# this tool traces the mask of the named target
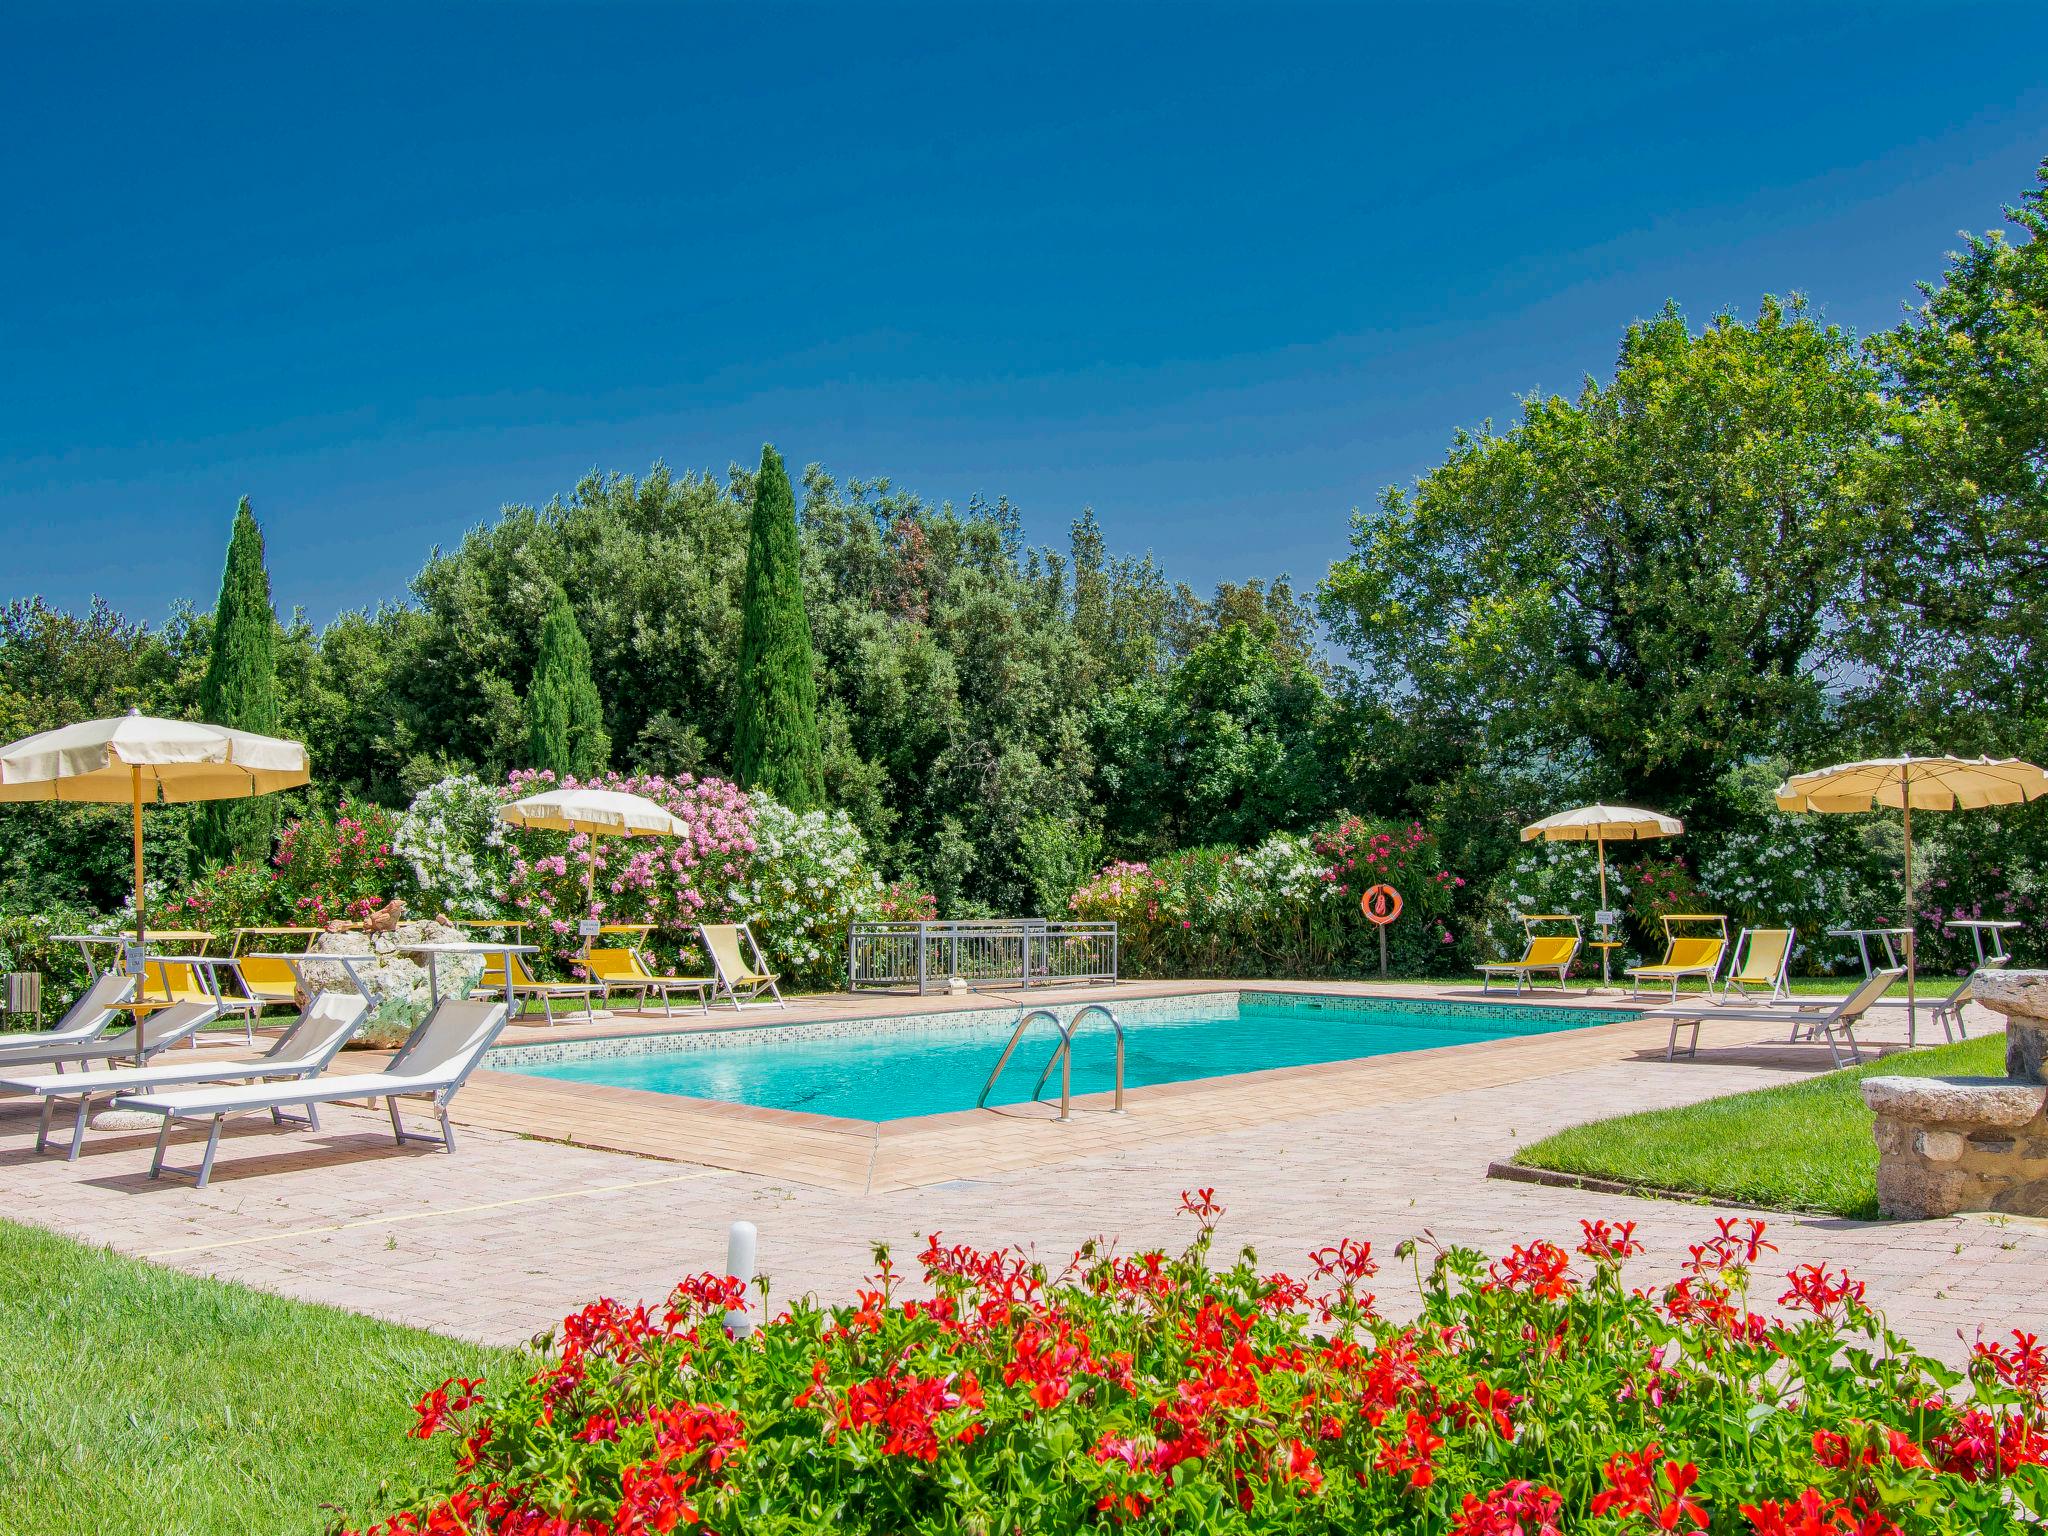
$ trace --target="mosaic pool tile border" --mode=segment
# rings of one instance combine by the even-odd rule
[[[1525,1003],[1409,997],[1269,991],[1247,988],[1237,994],[1260,1011],[1288,1013],[1334,1013],[1361,1016],[1384,1013],[1390,1008],[1442,1018],[1507,1020],[1518,1023],[1546,1023],[1558,1029],[1629,1021],[1642,1015],[1640,1006],[1575,1003]]]
[[[486,1068],[512,1071],[538,1064],[725,1048],[738,1044],[770,1044],[882,1034],[916,1035],[969,1025],[986,1025],[1015,1015],[1011,1009],[983,1007],[933,1013],[821,1021],[783,1025],[741,1025],[725,1028],[504,1045],[493,1048],[483,1060]],[[1177,1019],[1226,1018],[1236,1015],[1238,992],[1224,991],[1125,999],[1115,1003],[1118,1020],[1126,1025],[1141,1024],[1171,1011]],[[1091,1003],[1046,1004],[1063,1023]]]

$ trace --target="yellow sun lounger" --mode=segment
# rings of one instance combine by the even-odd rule
[[[1662,918],[1667,944],[1664,959],[1658,964],[1631,968],[1628,973],[1633,982],[1635,995],[1640,996],[1643,982],[1670,983],[1672,1000],[1677,1002],[1679,981],[1686,979],[1701,979],[1711,991],[1728,948],[1727,921],[1724,914],[1668,914]],[[1673,924],[1714,924],[1717,931],[1711,935],[1681,934],[1674,931]]]
[[[510,993],[516,1009],[523,1012],[531,1000],[540,1000],[548,1025],[554,1024],[553,1002],[580,1002],[585,1021],[595,1022],[595,1001],[604,988],[592,982],[544,982],[535,978],[520,955],[500,952],[485,958],[483,969],[472,995],[479,997],[502,996],[507,994],[506,961],[512,963]]]
[[[699,931],[717,973],[717,993],[728,998],[736,1008],[743,1008],[765,991],[773,995],[777,1007],[787,1007],[779,991],[776,973],[765,971],[765,958],[748,924],[699,924]],[[753,956],[748,960],[741,947],[742,935]]]
[[[136,994],[136,1005],[151,1005],[163,1009],[180,1004],[201,1005],[214,1009],[216,1016],[240,1016],[246,1043],[253,1044],[253,1022],[262,1005],[247,992],[245,981],[237,991],[233,986],[241,975],[238,963],[230,958],[195,956],[148,957],[145,961],[142,983]],[[189,1041],[196,1046],[199,1038],[196,1030]]]
[[[592,948],[585,958],[590,978],[602,987],[608,1000],[619,992],[634,996],[643,1009],[650,994],[660,997],[665,1017],[671,1015],[673,995],[678,991],[693,992],[702,1011],[709,1013],[709,992],[716,984],[715,978],[653,974],[638,949],[630,947]]]
[[[1762,989],[1771,1003],[1789,995],[1789,963],[1797,932],[1790,928],[1743,929],[1737,940],[1731,969],[1721,985],[1724,1000],[1731,991],[1748,1001],[1751,989]]]
[[[237,962],[240,974],[249,996],[257,1002],[257,1012],[272,1006],[298,1008],[298,979],[291,963],[275,954],[244,954],[245,945],[252,939],[301,938],[308,948],[322,930],[310,927],[247,927],[234,930],[230,954]]]
[[[1582,935],[1578,918],[1571,915],[1524,915],[1521,920],[1525,929],[1526,943],[1524,953],[1515,961],[1478,965],[1483,980],[1482,991],[1490,991],[1492,981],[1498,977],[1513,976],[1516,994],[1535,986],[1535,973],[1556,973],[1560,992],[1566,989],[1566,977],[1582,946]],[[1538,924],[1570,924],[1570,932],[1541,934],[1535,930]]]

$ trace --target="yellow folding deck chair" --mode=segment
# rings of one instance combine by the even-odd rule
[[[1667,945],[1664,959],[1658,964],[1631,968],[1628,973],[1634,985],[1634,995],[1640,996],[1642,984],[1646,981],[1670,983],[1672,1001],[1677,1001],[1679,981],[1696,977],[1704,981],[1710,994],[1728,948],[1727,919],[1723,914],[1666,914],[1662,919]],[[1711,934],[1680,934],[1673,929],[1675,924],[1713,924],[1716,931]]]
[[[771,993],[778,1007],[788,1006],[778,990],[776,974],[765,970],[765,958],[748,924],[699,924],[699,932],[712,959],[717,978],[717,992],[729,998],[736,1008],[742,1008],[765,991]],[[741,945],[742,935],[752,955],[751,962],[747,959]]]
[[[235,959],[248,994],[257,1003],[257,1014],[272,1006],[298,1008],[298,978],[290,962],[272,955],[244,954],[254,940],[301,939],[301,949],[307,949],[322,930],[311,927],[246,927],[233,930],[230,956]]]
[[[521,955],[498,952],[485,957],[483,968],[471,996],[476,997],[495,997],[508,995],[506,964],[510,961],[511,977],[509,991],[515,1011],[523,1012],[532,1001],[540,1000],[549,1027],[554,1023],[553,1002],[581,1002],[585,1021],[595,1022],[595,1001],[604,988],[592,982],[543,982],[534,977]]]
[[[1490,991],[1491,983],[1497,977],[1512,975],[1515,981],[1515,992],[1520,995],[1525,985],[1535,987],[1534,974],[1556,972],[1560,991],[1566,990],[1566,977],[1582,946],[1582,932],[1578,918],[1572,914],[1522,915],[1526,941],[1524,953],[1515,961],[1478,965],[1483,978],[1482,991]],[[1537,933],[1538,924],[1570,924],[1570,932]]]
[[[717,985],[714,977],[688,977],[654,974],[636,947],[593,947],[584,958],[591,980],[602,987],[607,1000],[619,993],[635,996],[643,1009],[650,994],[660,997],[664,1016],[672,1016],[672,996],[679,991],[694,992],[702,1011],[709,1013],[709,993]]]
[[[216,1017],[232,1020],[240,1016],[246,1045],[254,1043],[253,1022],[261,1007],[251,995],[231,989],[232,980],[240,975],[238,962],[195,955],[146,958],[143,979],[132,1008],[158,1010],[181,1004],[197,1004],[213,1009]],[[202,1030],[194,1030],[187,1043],[196,1048]]]
[[[1774,1002],[1789,995],[1789,962],[1796,938],[1796,930],[1789,928],[1755,929],[1744,928],[1738,936],[1729,972],[1721,985],[1724,1000],[1731,991],[1748,1001],[1751,988],[1765,989],[1767,1001]]]

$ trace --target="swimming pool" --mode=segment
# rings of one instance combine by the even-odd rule
[[[984,1009],[943,1014],[500,1047],[487,1062],[496,1070],[865,1121],[884,1121],[970,1109],[1020,1017],[1017,1009]],[[1122,1000],[1114,1005],[1126,1038],[1125,1086],[1133,1088],[1555,1032],[1635,1017],[1633,1010],[1561,1005],[1543,1006],[1249,992]],[[1114,1035],[1097,1015],[1075,1033],[1073,1094],[1108,1092],[1113,1083]],[[1026,1034],[988,1103],[1025,1103],[1058,1038],[1042,1021]],[[1057,1076],[1047,1084],[1047,1096],[1057,1100]]]

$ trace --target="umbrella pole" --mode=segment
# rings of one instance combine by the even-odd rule
[[[1599,880],[1600,910],[1596,917],[1607,910],[1607,894],[1604,857],[1604,837],[1596,832],[1596,860]],[[1609,984],[1609,968],[1611,951],[1604,945],[1610,936],[1604,924],[1600,924],[1600,931],[1603,942],[1602,954],[1602,990],[1606,990]]]
[[[1912,851],[1910,797],[1910,766],[1902,774],[1902,810],[1904,837],[1904,902],[1906,967],[1909,1019],[1909,1044],[1916,1042],[1917,1029],[1916,1008],[1916,931],[1912,877]]]
[[[138,983],[136,1000],[141,1001],[142,980],[146,977],[146,963],[139,958],[146,954],[145,889],[143,822],[142,775],[140,764],[131,767],[133,869]],[[139,1009],[134,1014],[136,1061],[138,1065],[144,1063],[145,1012]]]

